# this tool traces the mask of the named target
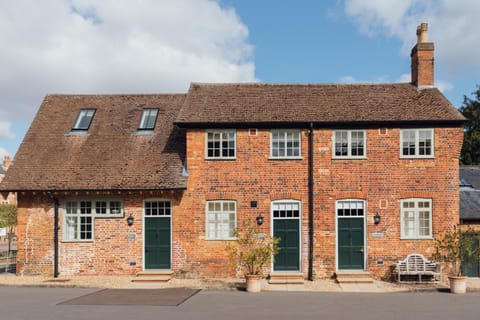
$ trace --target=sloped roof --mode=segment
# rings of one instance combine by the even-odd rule
[[[14,161],[0,186],[0,190],[9,191],[48,190],[137,190],[186,188],[187,177],[182,176],[182,162],[185,152],[185,130],[173,126],[173,122],[185,98],[185,94],[173,95],[128,95],[47,95],[42,104],[15,157]],[[138,134],[137,130],[143,108],[160,108],[154,134]],[[87,135],[73,135],[71,129],[80,109],[97,109]]]
[[[0,175],[4,175],[6,172],[6,171],[2,165],[0,165]]]
[[[463,220],[480,220],[480,166],[460,166],[460,177],[461,181],[460,194],[460,218]]]
[[[176,120],[177,124],[189,127],[227,124],[284,123],[296,124],[313,122],[325,125],[335,125],[349,123],[372,123],[389,122],[393,123],[410,122],[461,122],[465,119],[437,88],[419,90],[413,85],[408,83],[392,84],[278,84],[258,83],[212,84],[193,83],[190,87],[186,100]]]

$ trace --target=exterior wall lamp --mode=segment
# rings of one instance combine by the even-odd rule
[[[380,223],[381,219],[381,216],[377,213],[379,212],[377,212],[374,217],[374,224],[377,225]]]
[[[132,226],[134,222],[134,218],[131,213],[127,219],[126,218],[128,226]]]
[[[260,214],[256,217],[256,221],[259,226],[263,224],[264,220],[263,216]]]

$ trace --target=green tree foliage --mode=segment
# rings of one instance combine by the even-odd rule
[[[464,101],[460,111],[467,119],[465,126],[465,132],[463,145],[461,155],[461,163],[465,165],[476,165],[480,164],[480,85],[477,85],[477,90],[473,94],[474,98],[471,99],[464,95]]]
[[[15,205],[7,204],[0,204],[0,228],[11,226],[15,224],[16,224],[17,213],[17,209]]]

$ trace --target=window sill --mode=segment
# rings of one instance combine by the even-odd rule
[[[332,157],[332,160],[367,160],[369,159],[365,156],[359,157],[334,157],[336,156]]]
[[[400,240],[434,240],[434,238],[430,236],[431,237],[401,237]]]
[[[304,160],[304,158],[302,157],[273,157],[271,156],[267,159],[270,160],[278,160],[282,161],[283,160]]]
[[[205,241],[234,241],[238,240],[238,238],[205,238]]]
[[[140,129],[131,135],[136,136],[154,136],[155,134],[154,130],[142,130],[144,129],[140,130]]]
[[[433,156],[400,156],[400,159],[414,160],[417,159],[435,159],[435,157]]]
[[[93,243],[94,241],[93,239],[90,239],[86,240],[61,240],[62,243]]]
[[[226,157],[219,157],[215,158],[205,158],[205,160],[210,161],[234,161],[238,159],[235,157],[230,158]]]
[[[89,136],[89,134],[87,130],[80,130],[78,131],[72,131],[64,134],[64,136]]]

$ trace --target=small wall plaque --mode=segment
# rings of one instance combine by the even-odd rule
[[[254,237],[257,238],[265,238],[265,234],[261,233],[256,233],[258,234],[254,234]]]
[[[373,232],[372,235],[372,237],[377,238],[382,238],[384,237],[384,233],[382,232]]]
[[[136,234],[126,234],[126,238],[129,239],[135,239],[136,238]]]

